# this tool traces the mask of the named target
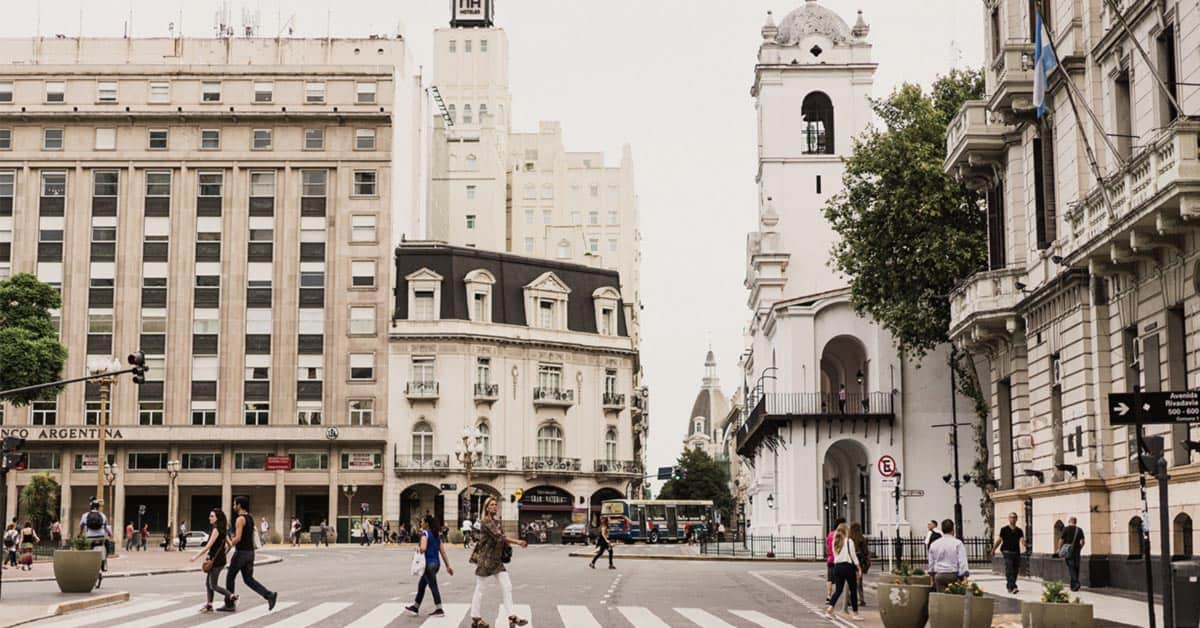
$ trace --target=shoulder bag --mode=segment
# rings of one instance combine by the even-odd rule
[[[513,556],[513,552],[511,546],[505,543],[502,549],[501,556],[501,563],[510,563]]]
[[[213,567],[214,561],[210,558],[206,558],[202,564],[202,571],[205,573],[209,573]]]
[[[1067,558],[1071,553],[1079,537],[1081,529],[1076,525],[1076,532],[1073,540],[1069,543],[1062,543],[1057,553],[1059,558]]]

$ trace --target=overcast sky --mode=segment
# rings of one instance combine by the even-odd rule
[[[773,10],[777,21],[805,2],[798,0],[497,0],[496,24],[508,30],[515,130],[536,130],[538,120],[561,120],[568,151],[603,150],[614,163],[624,142],[632,143],[643,234],[644,361],[652,396],[649,466],[668,465],[678,455],[694,397],[702,379],[704,354],[710,340],[727,394],[741,382],[736,363],[748,314],[744,285],[744,236],[755,224],[755,120],[749,91],[766,11]],[[980,66],[982,59],[982,3],[963,0],[823,0],[853,25],[856,9],[864,10],[878,68],[874,95],[881,96],[903,81],[927,84],[953,67]],[[432,29],[448,24],[449,0],[254,0],[226,3],[238,25],[244,7],[261,13],[261,34],[275,35],[290,18],[298,36],[359,36],[400,31],[408,40],[414,60],[430,76]],[[131,13],[134,36],[166,36],[171,21],[187,36],[210,36],[218,2],[209,0],[6,0],[0,36],[57,34],[99,36],[121,36]]]

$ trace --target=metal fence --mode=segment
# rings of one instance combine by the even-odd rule
[[[701,554],[719,556],[791,558],[802,560],[824,561],[826,557],[825,538],[763,535],[750,535],[738,540],[713,541],[703,542],[700,548]],[[901,537],[899,559],[922,566],[927,562],[927,548],[922,537]],[[974,564],[988,564],[990,560],[991,541],[983,537],[969,537],[962,539],[967,550],[968,562]],[[867,545],[873,560],[878,561],[890,559],[897,548],[895,537],[867,537]]]

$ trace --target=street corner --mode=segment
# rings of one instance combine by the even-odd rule
[[[127,603],[130,599],[130,593],[126,591],[100,593],[72,594],[53,592],[23,594],[18,601],[10,600],[3,603],[3,621],[0,626],[16,626],[87,610]]]

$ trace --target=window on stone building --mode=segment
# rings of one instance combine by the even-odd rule
[[[1135,108],[1133,104],[1129,69],[1124,69],[1115,77],[1113,94],[1114,102],[1114,114],[1116,126],[1114,139],[1118,153],[1121,157],[1128,160],[1132,153],[1132,118]]]
[[[1170,99],[1159,90],[1155,90],[1155,94],[1160,100],[1159,115],[1159,127],[1167,127],[1178,118],[1179,114],[1175,104],[1178,100],[1178,61],[1176,52],[1175,29],[1173,25],[1166,25],[1156,39],[1157,56],[1156,71],[1170,95]]]
[[[414,460],[419,461],[427,461],[432,459],[433,455],[433,432],[428,423],[421,421],[414,426],[412,433],[412,455]]]
[[[834,154],[835,150],[834,141],[834,109],[830,99],[825,93],[817,91],[807,94],[802,103],[802,117],[805,124],[805,147],[804,154]]]
[[[538,456],[542,458],[558,459],[563,457],[564,453],[564,444],[563,433],[560,427],[554,424],[549,424],[541,427],[538,432],[537,442],[538,446]]]
[[[1054,128],[1044,117],[1039,124],[1038,137],[1034,138],[1032,144],[1034,163],[1034,173],[1037,247],[1040,251],[1047,248],[1055,241],[1057,228],[1055,181]]]

